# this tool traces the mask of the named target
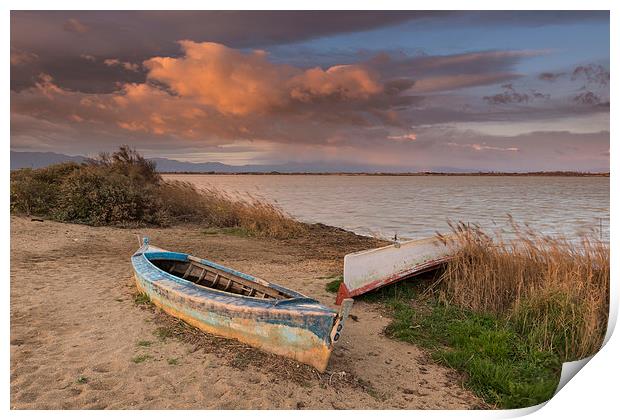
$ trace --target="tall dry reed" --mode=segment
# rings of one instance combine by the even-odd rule
[[[475,311],[488,312],[501,316],[542,350],[554,351],[564,360],[575,360],[595,353],[601,346],[606,331],[609,308],[610,252],[608,245],[591,237],[582,237],[579,242],[572,242],[565,239],[547,236],[516,224],[511,221],[516,238],[508,241],[499,236],[491,237],[478,226],[461,223],[451,224],[453,235],[439,237],[457,247],[455,258],[451,260],[436,287],[440,300]]]
[[[283,238],[300,235],[307,231],[307,225],[296,220],[276,206],[268,202],[260,200],[249,195],[245,198],[233,197],[225,192],[214,188],[197,188],[192,183],[177,181],[163,181],[159,187],[159,195],[162,201],[162,208],[165,214],[169,214],[173,220],[194,222],[216,227],[238,227],[250,234],[261,236]]]

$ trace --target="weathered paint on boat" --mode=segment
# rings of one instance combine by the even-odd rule
[[[284,292],[292,298],[280,300],[251,297],[204,287],[169,273],[155,266],[152,261],[158,259],[169,259],[186,262],[190,259],[188,254],[167,251],[150,245],[146,242],[131,258],[138,289],[147,294],[153,303],[168,313],[206,332],[238,340],[255,347],[305,363],[321,371],[325,370],[335,342],[339,339],[344,321],[352,304],[352,300],[348,300],[339,313],[310,298],[296,292],[200,258],[200,263]]]
[[[396,282],[434,269],[452,258],[453,251],[449,241],[442,241],[434,237],[409,241],[345,255],[344,262],[344,271],[343,282],[340,286],[335,303],[340,304],[344,299],[360,295]]]

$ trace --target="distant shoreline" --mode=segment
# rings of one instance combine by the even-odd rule
[[[279,172],[275,171],[267,172],[221,172],[213,171],[201,172],[177,171],[175,172],[161,171],[160,174],[165,175],[309,175],[354,176],[499,176],[522,177],[531,177],[535,176],[556,177],[611,177],[609,172],[596,173],[582,172],[526,172],[522,173],[516,172],[482,172],[470,173],[472,172],[458,173],[428,172],[398,173],[387,173],[379,172],[375,173],[351,172]]]

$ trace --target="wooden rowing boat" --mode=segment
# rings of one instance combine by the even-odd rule
[[[321,371],[325,370],[334,345],[340,337],[344,322],[352,305],[352,299],[346,300],[337,312],[300,293],[212,262],[183,253],[167,251],[150,245],[146,237],[141,247],[131,258],[138,289],[147,294],[153,303],[168,313],[207,332],[241,341],[252,346],[305,363]]]
[[[340,286],[335,304],[340,304],[344,299],[354,297],[405,279],[436,269],[451,259],[454,253],[454,247],[449,240],[441,240],[436,237],[427,238],[397,243],[379,248],[367,250],[345,255],[343,282]]]

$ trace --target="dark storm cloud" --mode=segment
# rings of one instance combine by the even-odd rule
[[[488,104],[497,105],[514,104],[527,103],[536,100],[550,99],[550,95],[541,93],[541,92],[531,89],[526,92],[517,91],[512,84],[506,84],[501,86],[504,90],[500,93],[490,96],[484,96],[483,98]]]
[[[337,34],[365,31],[408,22],[421,26],[453,24],[466,25],[543,25],[608,19],[608,12],[461,12],[437,11],[165,11],[12,11],[11,16],[11,46],[28,54],[36,54],[40,59],[12,72],[11,89],[22,89],[33,84],[39,73],[53,74],[57,83],[63,87],[91,92],[111,92],[115,81],[136,82],[143,80],[144,74],[124,74],[113,68],[95,68],[76,58],[83,54],[101,59],[115,58],[123,62],[139,63],[153,56],[174,56],[180,54],[176,41],[190,39],[197,42],[217,42],[235,48],[256,48],[287,44]],[[509,58],[486,56],[489,66],[510,67]],[[423,68],[425,64],[432,70],[432,62],[422,60],[417,63]],[[463,62],[463,71],[476,71],[472,68],[468,69]]]
[[[146,74],[138,67],[134,70],[129,70],[122,66],[109,66],[105,64],[105,58],[101,57],[98,58],[88,54],[83,54],[79,56],[69,56],[60,60],[49,55],[43,56],[31,61],[11,66],[11,90],[19,91],[25,88],[33,86],[41,73],[55,75],[58,84],[68,89],[89,93],[113,92],[119,88],[119,83],[138,83],[146,81]],[[131,63],[129,58],[121,62]]]
[[[605,69],[602,65],[598,64],[587,64],[578,66],[574,69],[572,73],[571,80],[575,81],[578,80],[584,81],[588,85],[592,85],[600,87],[608,87],[610,79],[610,75],[609,71]]]
[[[458,74],[494,74],[510,72],[518,62],[525,58],[543,55],[544,51],[503,50],[505,51],[492,50],[446,55],[416,55],[412,56],[404,54],[399,55],[384,53],[379,54],[369,59],[367,64],[377,69],[387,76],[415,75],[416,77],[433,76],[446,76]]]
[[[18,90],[33,85],[40,73],[52,74],[59,85],[70,89],[88,92],[112,92],[116,87],[115,82],[143,82],[145,74],[141,71],[130,73],[111,66],[95,66],[79,57],[86,55],[102,60],[111,58],[130,63],[138,63],[157,55],[175,56],[179,54],[178,41],[184,39],[219,42],[234,47],[248,48],[294,42],[332,34],[367,30],[435,15],[431,12],[351,12],[345,11],[323,12],[266,12],[156,11],[66,11],[13,11],[11,15],[11,44],[13,49],[38,56],[39,60],[21,64],[18,68],[12,67],[11,89]]]
[[[544,72],[539,74],[538,79],[543,81],[552,82],[556,81],[557,80],[561,77],[565,75],[565,73],[563,72],[556,72],[558,73],[550,72]]]
[[[610,104],[610,100],[604,100],[598,95],[591,91],[587,90],[578,94],[571,99],[577,104],[591,106],[599,108],[609,108]]]

